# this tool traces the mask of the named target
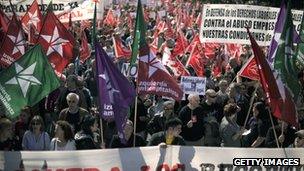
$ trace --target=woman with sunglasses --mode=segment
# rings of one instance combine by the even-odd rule
[[[34,151],[38,151],[49,150],[50,140],[50,138],[47,132],[44,131],[44,123],[42,117],[38,115],[35,115],[30,122],[29,129],[29,130],[25,132],[24,137],[23,135],[22,146],[23,150]]]
[[[52,140],[50,146],[50,150],[59,151],[65,151],[76,150],[75,142],[74,140],[74,136],[71,125],[68,122],[64,121],[57,121],[55,128],[55,136]]]

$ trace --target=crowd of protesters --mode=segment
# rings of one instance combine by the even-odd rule
[[[151,94],[138,96],[137,111],[137,118],[134,119],[134,104],[132,108],[129,117],[124,127],[126,143],[122,143],[117,133],[115,122],[100,120],[98,109],[98,90],[96,84],[96,69],[94,54],[83,64],[71,63],[67,66],[61,78],[61,87],[50,94],[34,107],[25,106],[16,120],[10,120],[2,113],[0,121],[0,150],[14,151],[25,150],[31,151],[44,150],[55,150],[53,151],[133,147],[134,137],[136,146],[174,145],[225,147],[280,147],[304,147],[304,117],[303,106],[298,106],[300,128],[296,129],[287,123],[273,117],[267,104],[265,95],[259,83],[243,78],[237,78],[237,73],[245,62],[252,54],[251,49],[244,45],[244,51],[239,59],[232,58],[225,53],[226,62],[220,75],[213,75],[212,61],[206,62],[204,74],[207,78],[206,91],[204,96],[193,94],[186,95],[186,99],[179,102]],[[125,45],[130,45],[132,42],[133,30],[129,28],[124,19],[128,13],[137,11],[135,7],[125,6],[121,13],[121,21],[116,28],[104,25],[98,29],[98,37],[101,44],[119,68],[126,59],[116,59],[113,48],[112,35],[119,35]],[[189,43],[199,31],[197,25],[181,28]],[[155,18],[150,18],[147,22],[147,39],[152,39],[155,31],[156,23]],[[158,47],[169,41],[164,34],[159,34]],[[74,23],[74,28],[70,31],[79,39],[79,23]],[[215,58],[222,56],[225,48],[214,49]],[[201,10],[202,4],[193,5],[195,17]],[[303,89],[304,73],[302,70],[298,77]],[[167,17],[172,21],[173,27],[176,27],[173,14],[169,13]],[[90,28],[85,28],[87,37],[90,37]],[[163,52],[160,47],[156,55],[162,56]],[[191,75],[196,76],[192,69],[188,68]],[[190,54],[185,54],[179,57],[181,60]],[[136,123],[136,135],[132,132]],[[145,10],[156,10],[145,7]],[[160,9],[166,7],[156,7]]]

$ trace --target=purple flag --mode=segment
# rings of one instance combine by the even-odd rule
[[[119,137],[124,144],[126,142],[124,132],[123,134],[123,129],[125,125],[127,119],[128,109],[134,100],[135,96],[135,90],[134,88],[123,74],[119,71],[106,53],[96,41],[95,45],[96,61],[96,66],[98,77],[99,98],[99,102],[100,108],[99,112],[102,118],[106,120],[115,120],[116,125],[118,132]]]
[[[272,39],[271,44],[270,44],[267,56],[267,58],[270,64],[273,64],[276,53],[278,46],[278,42],[281,36],[281,34],[283,30],[287,10],[286,5],[284,1],[283,0],[280,7],[280,11],[279,11],[277,20],[274,31],[274,35]],[[300,38],[295,29],[294,28],[293,42],[298,43],[300,40]]]

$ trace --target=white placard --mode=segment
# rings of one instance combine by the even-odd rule
[[[203,14],[201,27],[200,30],[200,40],[203,42],[228,43],[249,44],[250,43],[246,29],[246,27],[249,27],[250,31],[260,46],[268,46],[273,36],[274,30],[278,15],[279,8],[266,7],[262,6],[227,4],[212,4],[208,5],[204,5],[202,13]],[[302,17],[304,11],[296,10],[292,10],[294,22],[294,24],[297,31],[299,31]]]
[[[192,94],[205,95],[206,85],[206,78],[204,77],[200,77],[186,76],[182,76],[181,79],[181,87],[184,93],[187,94]]]

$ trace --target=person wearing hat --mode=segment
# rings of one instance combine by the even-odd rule
[[[304,129],[303,129],[301,130],[300,130],[295,133],[296,135],[296,137],[294,143],[294,147],[297,148],[303,148],[304,146]]]

